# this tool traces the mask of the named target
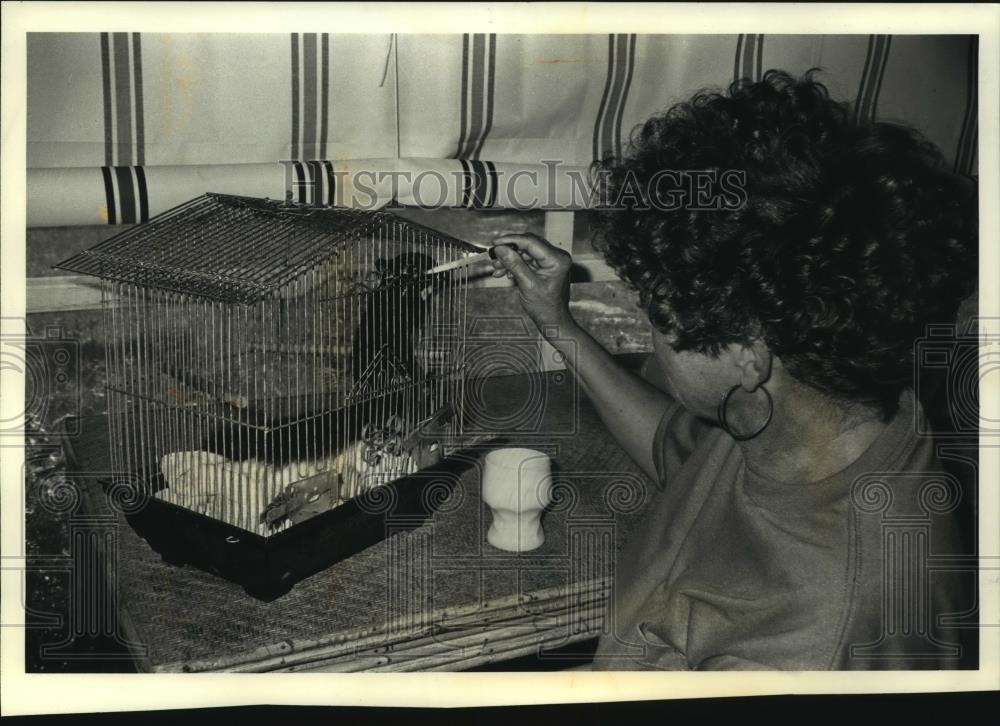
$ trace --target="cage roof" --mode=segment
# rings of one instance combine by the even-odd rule
[[[254,303],[328,261],[347,245],[377,236],[381,240],[413,239],[437,245],[457,256],[462,251],[479,251],[468,243],[387,212],[336,208],[320,208],[273,200],[208,193],[170,210],[86,250],[56,265],[60,269],[111,280],[229,302]]]

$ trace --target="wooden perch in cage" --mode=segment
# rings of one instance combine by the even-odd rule
[[[252,351],[271,353],[324,356],[328,356],[332,358],[341,357],[350,354],[351,350],[350,346],[341,345],[303,344],[251,342],[248,347]]]
[[[160,364],[160,372],[187,386],[201,392],[221,403],[245,410],[249,404],[246,397],[231,392],[227,392],[214,382],[190,370],[183,370],[163,360]]]

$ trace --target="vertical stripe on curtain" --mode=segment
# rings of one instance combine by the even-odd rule
[[[296,33],[291,35],[291,158],[300,161],[326,158],[329,120],[330,41],[329,33]]]
[[[462,77],[460,107],[461,130],[457,148],[452,157],[458,159],[479,159],[484,143],[492,128],[493,121],[496,68],[496,34],[465,34],[463,38],[462,57]]]
[[[493,162],[487,161],[459,159],[463,174],[463,184],[461,206],[468,208],[483,208],[495,206],[497,202],[499,187],[499,179],[497,169]]]
[[[497,34],[463,34],[461,68],[461,83],[459,103],[460,133],[458,143],[452,158],[460,160],[462,174],[462,187],[461,206],[468,208],[480,208],[491,207],[496,204],[499,180],[494,162],[480,160],[483,146],[493,127],[495,97]]]
[[[764,42],[764,35],[742,35],[738,36],[735,54],[733,78],[734,82],[744,79],[749,79],[753,81],[761,81],[763,73],[762,65]]]
[[[855,104],[855,112],[856,118],[871,121],[876,119],[878,102],[884,76],[885,68],[889,55],[892,36],[888,35],[869,35],[868,44],[864,67]]]
[[[290,187],[286,189],[286,196],[301,203],[334,205],[336,190],[332,165],[326,161],[329,132],[330,57],[330,38],[328,33],[292,33],[290,39],[291,126],[290,143]]]
[[[145,163],[145,136],[141,37],[139,33],[100,33],[100,47],[102,76],[105,164],[101,169],[104,186],[108,224],[144,222],[149,219],[149,207],[146,182],[143,167]]]
[[[610,34],[608,38],[607,70],[604,85],[604,89],[594,126],[593,141],[593,160],[601,160],[611,155],[620,156],[622,152],[622,120],[632,81],[635,62],[636,34]]]
[[[959,174],[972,175],[974,171],[977,156],[978,126],[978,56],[979,40],[978,36],[970,36],[967,60],[966,106],[961,130],[954,160],[954,171]]]

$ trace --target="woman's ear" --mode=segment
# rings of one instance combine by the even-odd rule
[[[739,346],[738,356],[740,372],[740,385],[746,392],[753,392],[770,378],[773,358],[772,354],[763,341],[758,339],[749,344]]]

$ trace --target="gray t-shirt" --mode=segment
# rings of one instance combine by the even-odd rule
[[[904,395],[898,414],[868,450],[849,467],[822,481],[800,484],[773,482],[749,469],[736,442],[724,432],[690,416],[676,403],[665,412],[655,437],[654,454],[660,488],[618,559],[614,588],[593,668],[628,670],[786,669],[790,670],[959,668],[959,634],[934,623],[941,616],[967,610],[971,601],[954,574],[935,565],[943,556],[961,553],[952,513],[960,492],[934,455],[933,441],[915,434],[914,419],[922,414],[911,392]]]

